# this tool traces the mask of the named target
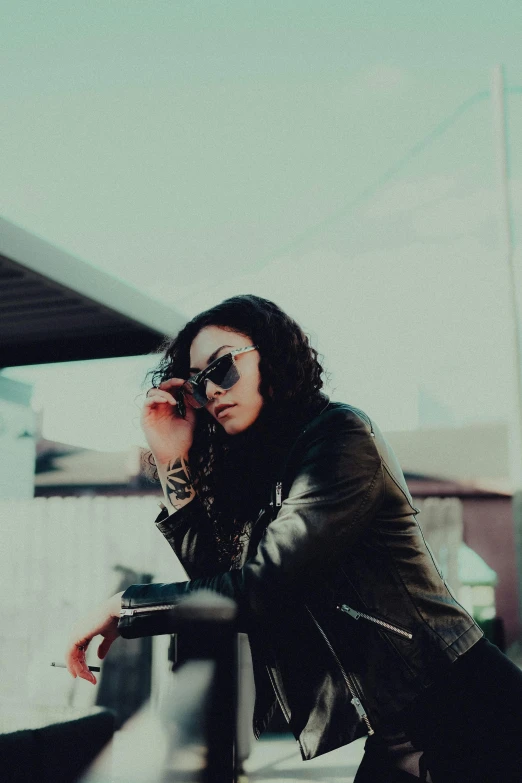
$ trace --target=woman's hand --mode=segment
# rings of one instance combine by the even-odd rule
[[[73,628],[65,660],[68,670],[73,677],[80,677],[96,684],[97,680],[94,675],[89,669],[86,660],[86,651],[91,641],[95,636],[100,635],[104,637],[98,648],[98,657],[103,660],[115,639],[120,635],[118,631],[117,626],[121,604],[122,592],[116,594],[99,606],[86,616],[77,622]]]
[[[184,419],[172,410],[177,408],[177,400],[167,389],[174,391],[184,384],[184,379],[172,378],[161,383],[158,388],[149,389],[142,411],[141,423],[146,439],[157,464],[167,464],[172,458],[182,455],[187,455],[192,444],[196,418],[196,412],[190,405],[186,404],[186,415]]]

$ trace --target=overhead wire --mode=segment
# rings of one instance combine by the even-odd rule
[[[314,224],[289,241],[257,260],[256,268],[260,269],[268,263],[278,257],[295,249],[318,233],[339,220],[368,200],[374,193],[385,185],[409,163],[418,156],[437,139],[445,133],[473,106],[489,98],[492,92],[488,89],[479,91],[468,97],[449,115],[441,121],[427,134],[415,144],[402,156],[382,173],[377,179],[358,194],[318,222]],[[514,86],[506,89],[506,92],[514,94],[522,94],[522,87]]]

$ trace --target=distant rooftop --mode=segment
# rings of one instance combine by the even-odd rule
[[[506,421],[492,421],[458,426],[447,426],[429,427],[408,431],[387,431],[385,435],[392,447],[405,474],[439,481],[442,492],[444,483],[459,484],[462,489],[472,493],[476,490],[508,495],[512,494],[514,487],[510,476],[509,453],[510,424]]]
[[[123,494],[131,494],[135,492],[161,494],[159,486],[148,479],[143,468],[142,459],[143,450],[138,446],[131,447],[125,451],[113,452],[104,452],[52,441],[41,437],[36,441],[35,495],[67,494],[82,494],[87,490],[102,494],[108,491]],[[495,483],[471,482],[441,479],[431,476],[405,471],[405,477],[410,491],[415,498],[438,496],[461,497],[510,497],[512,494],[496,487]]]

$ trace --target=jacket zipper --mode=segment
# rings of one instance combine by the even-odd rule
[[[130,608],[122,609],[119,614],[120,617],[129,616],[134,616],[135,614],[146,613],[157,611],[161,611],[172,610],[177,604],[169,603],[171,604],[165,604],[146,606]]]
[[[281,507],[282,503],[282,482],[278,481],[272,485],[270,506],[273,508],[277,508]]]
[[[411,640],[413,639],[412,633],[372,616],[354,609],[346,604],[336,606],[339,610],[344,612],[357,621],[362,618],[375,624],[404,638]]]
[[[357,684],[349,673],[346,672],[330,642],[324,631],[306,604],[305,607],[315,625],[321,634],[338,666],[345,681],[349,692],[351,696],[351,702],[360,717],[366,725],[370,737],[374,732],[364,707],[358,695],[358,691]]]

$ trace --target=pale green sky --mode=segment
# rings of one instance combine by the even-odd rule
[[[146,2],[22,2],[2,3],[0,209],[3,216],[151,294],[192,313],[235,292],[253,292],[270,297],[292,312],[312,334],[332,373],[337,396],[369,410],[386,430],[416,426],[419,385],[452,409],[457,423],[503,417],[513,403],[506,271],[499,243],[490,100],[486,96],[466,105],[471,96],[489,91],[493,65],[504,62],[508,87],[522,86],[521,2],[327,2]],[[46,402],[46,420],[56,417],[47,437],[108,443],[107,424],[93,435],[92,418],[80,431],[78,412],[63,399],[54,415]],[[522,136],[522,94],[509,93],[513,210],[518,228],[522,201],[522,165],[517,140]],[[29,376],[47,377],[48,399],[58,400],[49,369]],[[122,363],[104,364],[115,367],[112,384],[117,385]]]

